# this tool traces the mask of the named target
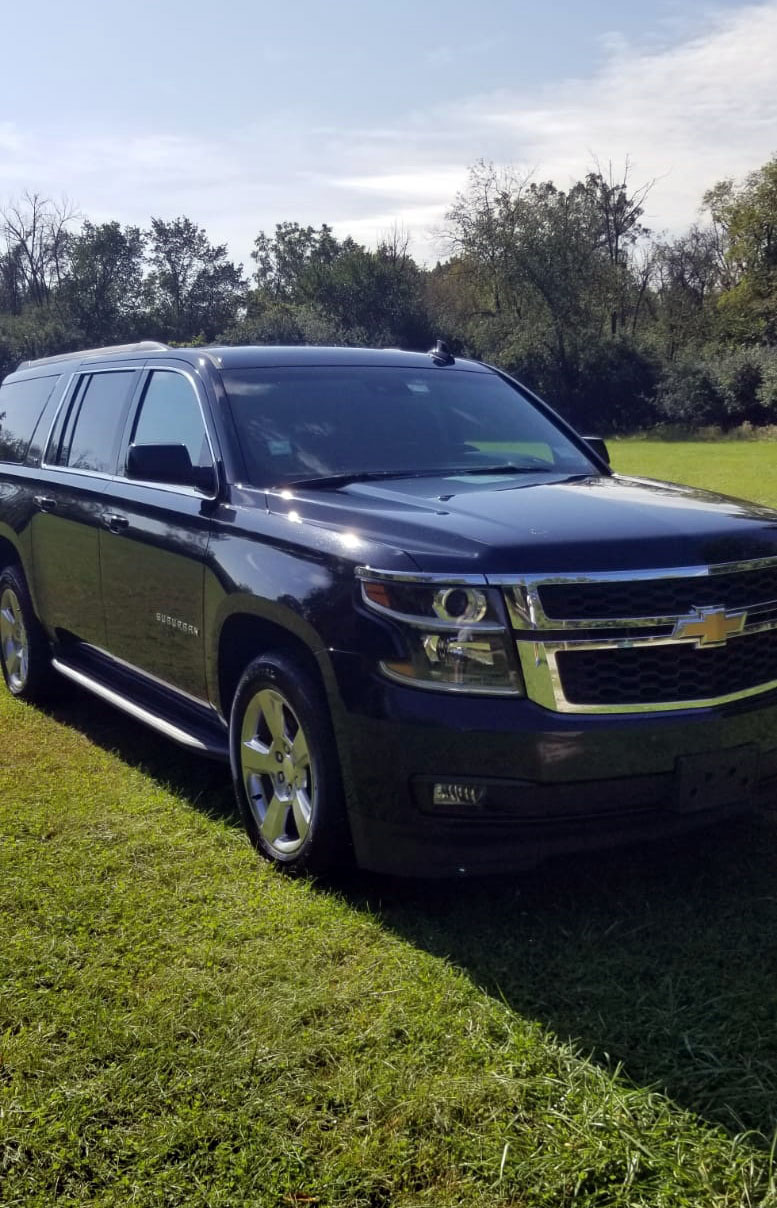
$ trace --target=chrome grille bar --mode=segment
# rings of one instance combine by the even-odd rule
[[[669,646],[686,651],[708,645],[713,648],[753,635],[777,630],[777,599],[758,599],[755,582],[752,601],[727,613],[725,597],[718,606],[698,606],[693,603],[693,581],[711,584],[717,576],[742,576],[736,595],[747,594],[747,572],[766,570],[777,571],[777,557],[742,562],[651,570],[506,576],[487,576],[488,582],[502,587],[529,699],[546,708],[563,713],[626,714],[712,707],[777,689],[777,681],[772,674],[739,690],[700,699],[692,694],[668,701],[636,702],[623,701],[609,704],[579,703],[568,699],[557,655],[569,651],[600,651],[603,675],[607,672],[607,654],[628,648],[648,651]],[[689,608],[660,615],[582,618],[548,616],[542,606],[541,589],[548,586],[651,584],[661,579],[689,583]],[[723,616],[737,632],[713,639],[683,634],[716,613]],[[653,630],[642,637],[639,630]]]

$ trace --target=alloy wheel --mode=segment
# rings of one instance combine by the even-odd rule
[[[308,740],[294,708],[282,693],[274,688],[261,688],[250,700],[244,713],[240,739],[240,762],[243,781],[251,810],[264,843],[274,853],[287,858],[298,852],[307,837],[316,803],[316,784]]]
[[[18,693],[23,690],[27,682],[29,671],[29,641],[20,603],[16,592],[8,586],[0,598],[0,645],[7,682],[12,692]]]

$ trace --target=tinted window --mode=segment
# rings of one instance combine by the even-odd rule
[[[186,445],[193,467],[209,467],[213,464],[200,407],[194,388],[188,379],[179,373],[159,370],[152,373],[144,393],[132,440],[135,445]]]
[[[484,473],[489,467],[507,464],[519,468],[587,474],[595,470],[589,460],[517,389],[494,373],[461,370],[347,366],[233,370],[223,370],[223,379],[246,460],[250,481],[259,486],[281,485],[298,480],[352,472]]]
[[[0,460],[20,463],[24,462],[34,430],[59,375],[40,377],[5,384],[0,390]]]
[[[116,446],[125,406],[134,376],[132,371],[95,373],[82,378],[72,401],[63,433],[58,461],[74,468],[111,474],[115,467]]]

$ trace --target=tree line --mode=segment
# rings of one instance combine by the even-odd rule
[[[416,263],[405,235],[396,229],[372,250],[324,225],[314,227],[286,221],[256,237],[248,271],[189,217],[151,219],[148,228],[84,219],[68,206],[29,193],[0,212],[0,374],[25,359],[83,347],[153,338],[172,344],[243,343],[334,343],[425,349],[440,336],[457,352],[501,365],[546,397],[576,425],[605,432],[627,432],[664,422],[687,427],[777,424],[777,157],[741,181],[720,181],[701,198],[700,220],[674,239],[657,236],[642,222],[651,184],[633,185],[627,168],[616,176],[598,167],[565,189],[481,161],[471,168],[466,189],[454,199],[439,235],[448,255],[431,269]]]

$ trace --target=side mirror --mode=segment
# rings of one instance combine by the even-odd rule
[[[207,494],[216,495],[216,478],[214,469],[210,467],[193,467],[188,450],[184,444],[171,444],[169,445],[131,445],[127,456],[127,477],[141,481],[156,482],[171,485],[191,486]]]
[[[609,466],[610,464],[610,455],[604,438],[593,436],[582,437],[595,454]]]

